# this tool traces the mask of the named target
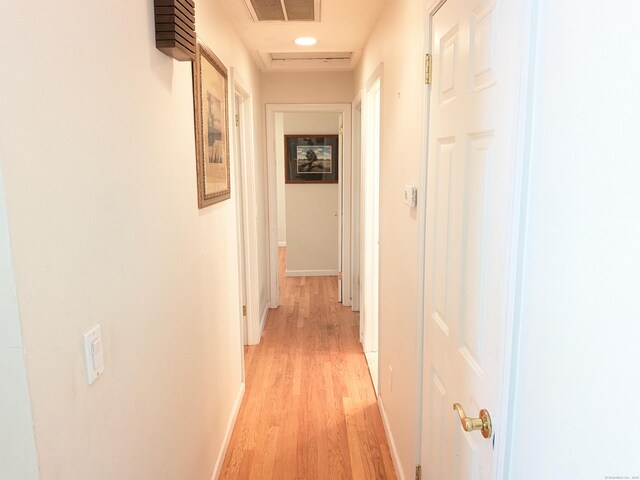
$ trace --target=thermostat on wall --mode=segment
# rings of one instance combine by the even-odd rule
[[[404,196],[404,201],[409,207],[413,208],[417,206],[417,187],[410,185],[405,185]]]

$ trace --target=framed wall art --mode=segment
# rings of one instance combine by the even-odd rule
[[[285,135],[285,183],[338,183],[338,135]]]
[[[198,203],[200,209],[230,198],[229,126],[228,119],[228,81],[227,70],[217,57],[202,43],[198,42],[193,70],[196,152]]]

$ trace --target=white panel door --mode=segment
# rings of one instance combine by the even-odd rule
[[[422,465],[424,478],[435,480],[481,480],[497,478],[495,433],[502,420],[504,379],[505,329],[510,319],[509,308],[513,285],[511,277],[514,255],[515,195],[514,186],[517,167],[515,140],[517,136],[520,58],[519,43],[510,37],[520,18],[513,5],[521,3],[495,0],[447,0],[433,16],[431,32],[433,61],[433,79],[430,98],[425,278]],[[493,417],[494,433],[486,439],[479,431],[465,432],[453,405],[461,403],[468,417],[478,417],[480,409],[487,409]]]

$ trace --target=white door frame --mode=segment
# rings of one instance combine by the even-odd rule
[[[363,146],[364,137],[362,131],[362,99],[364,94],[362,89],[356,96],[352,102],[352,158],[351,181],[351,298],[352,311],[360,311],[360,302],[361,294],[360,290],[361,280],[360,276],[361,272],[361,220],[362,190],[361,186],[362,178],[361,174],[362,170]],[[362,329],[361,327],[360,342],[363,343]]]
[[[520,66],[520,87],[518,93],[518,124],[514,126],[512,134],[516,140],[514,152],[516,166],[513,197],[512,230],[514,250],[511,255],[509,278],[508,307],[504,336],[505,345],[503,363],[502,407],[495,417],[498,421],[494,423],[496,456],[498,460],[496,480],[508,477],[513,421],[515,415],[514,404],[517,369],[516,359],[518,327],[521,317],[519,298],[522,285],[522,263],[523,239],[525,234],[526,202],[526,167],[528,163],[527,147],[530,141],[530,118],[531,114],[530,95],[530,73],[533,69],[535,32],[534,25],[536,0],[516,0],[523,5],[522,35],[518,43],[510,48],[521,48],[523,54]],[[424,131],[423,135],[420,185],[423,193],[418,195],[419,249],[418,296],[418,335],[420,339],[418,353],[420,361],[418,384],[419,405],[423,406],[424,372],[424,308],[425,300],[424,289],[425,277],[426,231],[428,227],[426,220],[427,204],[426,199],[430,114],[430,99],[431,87],[425,84],[423,99],[423,119]],[[423,7],[424,22],[423,51],[425,55],[432,53],[432,17],[447,0],[424,0]],[[418,453],[417,464],[422,464],[422,429],[418,429]],[[419,424],[424,425],[422,418],[428,413],[420,409]]]
[[[275,145],[275,113],[327,112],[334,112],[342,115],[343,134],[341,140],[342,146],[340,150],[342,156],[339,171],[339,179],[342,213],[340,222],[341,240],[341,256],[340,260],[343,280],[341,293],[344,305],[351,305],[351,286],[350,282],[351,256],[350,236],[351,226],[351,124],[351,104],[266,104],[266,143],[268,195],[269,271],[269,308],[277,308],[279,304],[278,255],[277,190],[276,152]]]
[[[379,94],[379,121],[382,117],[383,65],[380,65],[369,78],[362,93],[362,125],[361,148],[361,215],[360,222],[361,228],[360,235],[361,253],[361,311],[360,332],[364,352],[378,352],[379,347],[379,321],[378,317],[379,307],[379,214],[379,183],[381,142],[381,129],[378,133],[378,163],[376,173],[378,177],[377,186],[369,184],[371,180],[370,176],[371,170],[368,164],[371,153],[369,125],[370,117],[369,92],[378,84]],[[372,239],[372,233],[367,230],[367,215],[371,216],[372,228],[377,231]],[[375,200],[369,197],[372,188],[378,189],[374,196],[378,202],[375,206],[370,203]],[[377,390],[377,378],[374,382]],[[372,242],[368,247],[366,242]]]
[[[237,88],[234,88],[233,96],[232,115],[233,144],[234,152],[233,157],[234,161],[233,166],[232,175],[235,191],[239,193],[235,196],[236,200],[236,214],[237,236],[238,260],[238,275],[241,311],[243,345],[248,345],[248,323],[246,315],[247,295],[246,274],[247,270],[246,265],[246,253],[244,225],[244,197],[243,192],[244,146],[243,140],[244,132],[244,125],[240,123],[241,118],[242,106],[245,98]]]
[[[237,213],[238,228],[242,230],[244,238],[244,252],[239,252],[239,256],[244,254],[244,275],[246,288],[247,326],[247,344],[251,345],[259,343],[261,334],[260,323],[258,260],[258,240],[256,218],[256,194],[254,160],[254,133],[253,129],[254,121],[253,115],[252,94],[247,82],[242,79],[235,69],[230,68],[230,78],[232,105],[232,123],[239,116],[239,129],[232,128],[234,134],[239,130],[240,137],[238,141],[241,146],[240,156],[236,153],[235,142],[231,142],[232,154],[235,169],[239,174],[235,176],[235,182],[234,187],[237,194],[242,196],[242,212],[238,204]],[[242,99],[240,111],[236,111],[236,95]],[[242,305],[240,305],[241,318],[242,320]]]

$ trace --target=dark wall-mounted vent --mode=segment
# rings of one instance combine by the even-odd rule
[[[254,21],[320,21],[320,0],[244,0]]]
[[[191,61],[195,60],[196,44],[195,19],[195,4],[194,0],[154,0],[154,7],[156,31],[156,47],[173,58],[180,61]]]

